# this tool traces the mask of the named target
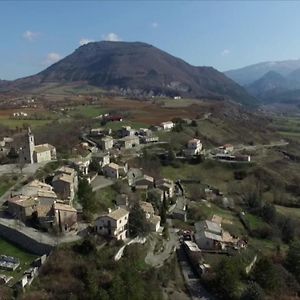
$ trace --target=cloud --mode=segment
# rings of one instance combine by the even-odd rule
[[[103,40],[108,41],[117,42],[115,41],[120,41],[122,40],[117,34],[112,32],[102,36]]]
[[[28,30],[24,32],[22,36],[24,39],[31,42],[35,40],[39,37],[40,33],[31,31],[29,30]]]
[[[152,22],[151,25],[152,28],[156,29],[159,25],[157,22]]]
[[[230,54],[230,50],[228,49],[224,49],[221,53],[222,56],[226,56]]]
[[[54,63],[55,63],[61,59],[62,59],[62,56],[60,54],[53,52],[47,54],[46,58],[43,63],[45,65],[50,65]]]
[[[81,46],[87,44],[91,42],[95,42],[94,41],[93,39],[85,38],[81,38],[79,42],[79,43]]]

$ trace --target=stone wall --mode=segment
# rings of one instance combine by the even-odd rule
[[[16,229],[10,227],[0,222],[0,236],[12,243],[30,252],[38,255],[49,254],[53,248],[53,246],[49,244],[41,242],[38,241],[21,232]]]

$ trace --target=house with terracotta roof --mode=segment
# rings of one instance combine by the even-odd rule
[[[154,178],[145,174],[143,176],[135,181],[134,185],[136,188],[137,189],[144,189],[146,190],[154,187]]]
[[[106,136],[102,138],[100,143],[101,145],[101,149],[105,151],[113,148],[113,138],[110,136]]]
[[[186,157],[187,156],[192,156],[199,155],[201,151],[203,146],[200,140],[195,138],[190,140],[189,140],[187,144],[187,148],[183,151]]]
[[[54,223],[60,230],[60,231],[64,232],[77,229],[77,210],[73,207],[69,205],[62,203],[56,202],[54,205],[54,218],[55,222]]]
[[[156,181],[156,188],[160,189],[166,196],[168,198],[172,198],[174,196],[175,190],[175,185],[173,181],[169,179],[165,178],[163,178]]]
[[[159,230],[160,226],[161,217],[157,215],[155,215],[155,212],[152,204],[148,202],[143,201],[139,201],[140,206],[143,211],[144,211],[147,221],[149,222],[151,231],[155,231],[156,232]]]
[[[99,217],[95,222],[95,227],[98,234],[102,235],[119,240],[125,240],[127,237],[129,213],[130,212],[125,209],[121,208],[119,208]]]
[[[63,166],[56,171],[56,175],[53,177],[52,181],[52,185],[56,194],[57,194],[60,199],[65,200],[69,202],[72,202],[74,198],[76,192],[78,188],[78,180],[77,173],[75,169],[69,167]]]
[[[102,170],[103,170],[103,172],[104,176],[115,179],[118,179],[120,175],[119,172],[119,165],[115,163],[112,162],[107,165],[104,166]]]
[[[34,180],[23,186],[20,190],[12,192],[12,195],[20,195],[36,197],[40,197],[52,199],[57,199],[57,194],[53,191],[53,187],[50,185],[45,183],[38,180]]]
[[[36,208],[39,202],[37,198],[29,196],[20,195],[16,195],[8,199],[8,213],[13,217],[25,223],[28,219],[32,217],[32,215],[36,210]]]

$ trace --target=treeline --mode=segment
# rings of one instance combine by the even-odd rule
[[[34,283],[32,288],[22,298],[23,300],[36,299],[50,300],[51,299],[64,300],[68,299],[77,300],[92,300],[96,299],[103,300],[122,300],[126,299],[135,300],[158,300],[162,299],[162,293],[161,288],[162,280],[165,280],[167,274],[162,274],[159,270],[153,269],[144,264],[144,259],[145,255],[143,246],[139,245],[133,245],[126,247],[123,258],[118,262],[113,261],[113,254],[119,249],[115,246],[105,247],[98,252],[95,243],[91,240],[84,240],[81,244],[77,244],[71,249],[61,249],[54,252],[47,263],[42,269],[38,278]]]
[[[272,299],[294,299],[300,295],[300,241],[298,240],[291,243],[286,258],[279,248],[273,256],[269,257],[265,256],[259,257],[254,266],[247,275],[245,265],[240,256],[221,259],[214,273],[205,276],[204,280],[211,290],[214,290],[219,299],[263,300]]]

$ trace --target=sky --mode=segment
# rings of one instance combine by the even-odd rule
[[[300,1],[248,1],[161,1],[157,0],[147,1],[138,0],[134,1],[57,1],[30,1],[26,0],[12,1],[0,0],[0,79],[14,79],[34,74],[44,69],[53,63],[70,54],[79,46],[90,41],[110,40],[115,41],[139,41],[151,44],[194,65],[201,66],[212,66],[221,71],[238,68],[258,62],[300,58]]]

